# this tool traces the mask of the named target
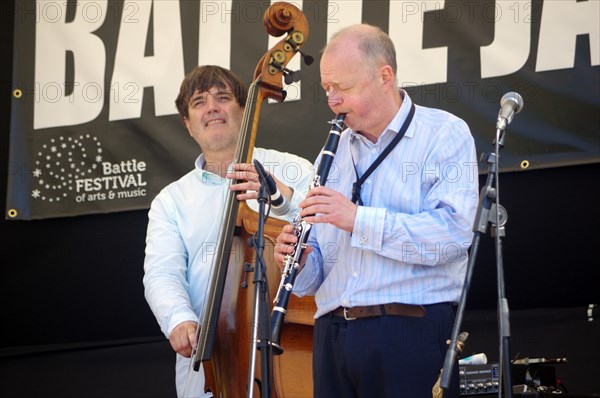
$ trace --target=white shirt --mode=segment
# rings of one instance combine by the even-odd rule
[[[203,307],[214,255],[217,247],[219,228],[222,222],[225,199],[228,192],[227,180],[202,168],[204,161],[201,154],[196,161],[195,169],[163,189],[152,202],[150,210],[146,241],[146,252],[143,281],[145,288],[145,295],[152,311],[156,317],[162,331],[167,337],[176,326],[185,321],[197,321]],[[298,211],[298,204],[304,197],[312,177],[311,163],[306,160],[292,154],[259,148],[254,148],[253,157],[261,162],[266,169],[282,182],[295,190],[290,204],[292,216]],[[258,210],[257,200],[247,201],[250,208]]]
[[[164,334],[168,337],[176,326],[185,321],[197,322],[204,306],[213,260],[216,253],[220,227],[223,222],[223,213],[229,186],[228,180],[203,169],[204,159],[200,154],[195,163],[195,169],[163,189],[153,201],[149,212],[143,280],[146,298]],[[265,169],[286,185],[294,189],[287,217],[289,221],[299,211],[298,204],[304,197],[312,178],[311,164],[307,160],[291,154],[254,147],[253,158],[261,162]],[[177,354],[176,369],[176,387],[178,397],[194,398],[212,396],[204,394],[204,375],[202,369],[198,372],[190,371],[191,360]],[[258,205],[256,200],[246,201],[250,208],[257,211]]]

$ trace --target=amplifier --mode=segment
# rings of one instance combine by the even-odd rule
[[[459,390],[460,396],[472,396],[484,394],[495,393],[499,392],[500,375],[499,366],[496,362],[491,364],[477,365],[459,365]]]

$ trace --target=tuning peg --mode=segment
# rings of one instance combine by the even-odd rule
[[[314,58],[312,56],[308,55],[301,51],[296,41],[292,40],[287,40],[287,45],[289,45],[289,48],[294,50],[296,52],[300,53],[304,61],[307,66],[312,64],[314,62]]]
[[[304,62],[307,66],[312,64],[314,62],[314,58],[311,56],[299,50],[298,51],[301,55],[304,61]]]
[[[283,70],[284,76],[284,80],[285,84],[289,84],[288,85],[301,80],[301,71],[293,71],[289,69],[285,68]]]

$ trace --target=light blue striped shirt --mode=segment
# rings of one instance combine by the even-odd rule
[[[198,321],[198,317],[205,304],[205,297],[214,257],[217,251],[219,228],[223,221],[223,208],[229,185],[226,179],[203,169],[204,159],[201,154],[195,165],[195,169],[163,189],[152,202],[149,212],[149,220],[146,239],[146,251],[143,280],[146,298],[163,332],[167,337],[178,324],[185,321]],[[282,182],[294,189],[289,216],[298,211],[298,204],[304,197],[312,179],[312,171],[310,162],[295,155],[255,147],[253,154],[255,159],[259,160],[269,172]],[[246,203],[255,211],[259,208],[255,199]],[[231,255],[244,255],[243,249],[237,251],[233,250]]]
[[[294,293],[300,296],[315,295],[317,306],[316,318],[340,306],[349,307],[397,302],[411,304],[429,304],[441,302],[457,302],[460,296],[466,270],[467,252],[472,240],[472,228],[478,201],[478,174],[476,152],[474,141],[465,122],[449,113],[435,109],[417,106],[414,118],[404,137],[361,187],[361,199],[364,205],[358,208],[352,235],[329,224],[314,224],[308,243],[315,247],[294,285]],[[348,129],[342,133],[332,168],[326,185],[350,198],[353,183],[356,179],[352,156],[360,177],[393,138],[408,115],[412,100],[403,92],[403,104],[376,144]]]

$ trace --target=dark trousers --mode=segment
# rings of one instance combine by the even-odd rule
[[[386,397],[395,398],[432,398],[432,389],[439,376],[448,347],[446,341],[450,339],[454,318],[454,312],[449,302],[424,306],[428,313],[422,318],[388,315],[347,321],[343,318],[326,314],[315,321],[313,364],[314,398],[328,398],[333,397],[354,398]],[[454,364],[451,388],[444,393],[444,398],[458,397],[458,364]]]

